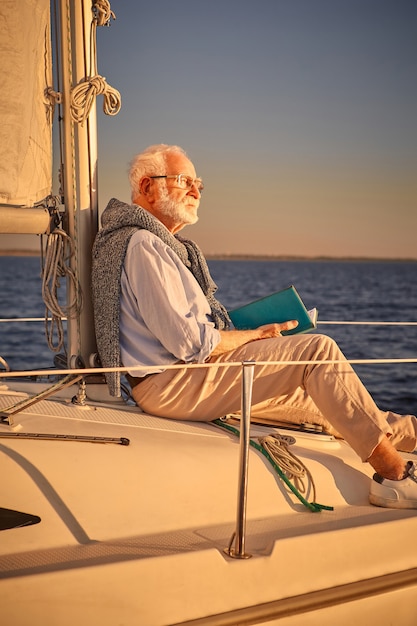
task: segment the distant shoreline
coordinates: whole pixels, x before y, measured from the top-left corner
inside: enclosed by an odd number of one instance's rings
[[[37,250],[0,250],[0,256],[17,256],[26,256],[24,257],[30,256],[39,257],[41,256],[39,251]]]
[[[417,259],[409,258],[366,257],[362,257],[344,256],[340,257],[319,255],[315,256],[267,255],[245,255],[233,254],[229,255],[221,254],[205,254],[207,260],[241,261],[245,260],[252,261],[289,261],[293,262],[302,261],[320,262],[327,261],[331,262],[335,261],[342,262],[408,262],[417,263]]]
[[[319,255],[315,256],[281,255],[272,255],[218,254],[211,254],[209,253],[205,255],[207,260],[234,261],[288,261],[295,262],[299,261],[324,262],[328,261],[331,262],[335,261],[342,262],[400,262],[417,263],[417,259],[409,258],[364,257],[344,256],[340,257]],[[40,250],[0,250],[0,256],[21,257],[40,257]]]

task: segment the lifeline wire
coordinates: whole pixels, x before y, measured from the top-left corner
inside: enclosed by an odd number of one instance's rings
[[[53,370],[49,369],[31,370],[15,370],[6,374],[0,371],[0,378],[36,376],[65,375],[69,373],[80,374],[93,374],[109,372],[117,372],[124,373],[133,371],[140,372],[146,369],[146,373],[159,373],[161,370],[161,365],[148,367],[143,366],[117,367],[89,367],[69,369],[68,368],[62,369],[54,368]],[[340,363],[363,364],[413,364],[417,363],[417,357],[411,358],[379,359],[350,359],[310,360],[291,361],[287,360],[273,361],[260,361],[254,362],[254,366],[277,364],[294,366],[314,364],[321,365]],[[215,368],[219,368],[242,367],[242,362],[232,361],[228,362],[207,363],[197,364],[193,363],[166,365],[162,366],[166,370],[182,369]]]
[[[324,320],[317,323],[319,325],[375,325],[398,326],[417,326],[417,321],[350,321],[344,320],[330,321]],[[31,321],[35,322],[38,321],[43,321],[43,318],[0,318],[0,322],[8,322]]]

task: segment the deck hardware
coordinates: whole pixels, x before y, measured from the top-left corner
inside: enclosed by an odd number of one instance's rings
[[[82,375],[68,374],[54,384],[38,394],[20,401],[0,411],[0,422],[5,422],[13,426],[13,416],[36,403],[50,396],[57,391],[65,388],[77,382],[84,377]]]
[[[86,385],[85,380],[86,379],[82,378],[78,386],[78,390],[76,395],[72,398],[72,403],[79,406],[85,406],[86,404],[86,400],[87,396],[86,391]]]
[[[62,434],[34,433],[22,432],[0,432],[0,438],[17,439],[17,438],[24,439],[49,440],[58,441],[71,441],[93,443],[102,443],[100,444],[112,443],[126,446],[130,444],[130,440],[125,437],[120,437],[90,436]]]

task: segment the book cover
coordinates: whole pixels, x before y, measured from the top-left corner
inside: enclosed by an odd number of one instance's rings
[[[239,307],[228,312],[233,324],[236,329],[253,329],[265,324],[272,323],[280,323],[292,320],[298,320],[298,326],[292,330],[282,331],[282,335],[288,335],[306,332],[317,327],[317,309],[307,310],[295,287],[291,285],[290,287],[254,301],[246,305]]]

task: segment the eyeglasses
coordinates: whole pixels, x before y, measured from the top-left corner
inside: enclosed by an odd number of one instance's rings
[[[194,185],[201,194],[203,192],[204,186],[203,182],[201,178],[196,178],[194,179],[191,177],[181,173],[176,175],[161,175],[149,176],[149,178],[154,179],[164,178],[167,179],[175,179],[178,186],[183,189],[191,190]]]

